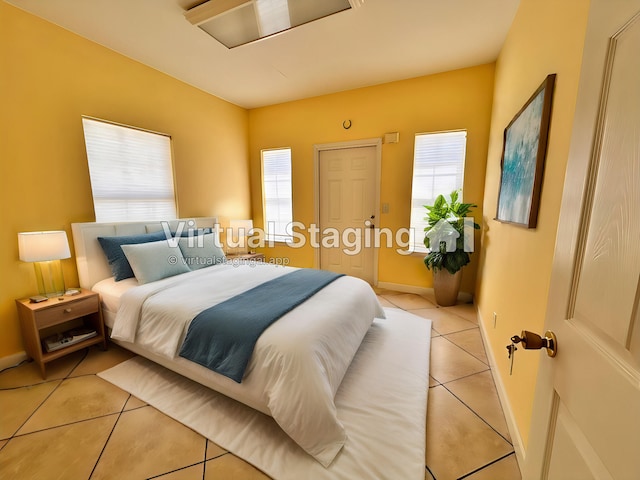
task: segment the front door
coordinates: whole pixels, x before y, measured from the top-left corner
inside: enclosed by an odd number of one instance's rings
[[[377,147],[368,145],[349,148],[338,148],[319,151],[319,211],[321,244],[320,253],[320,268],[357,277],[374,285],[375,279],[374,262],[375,258],[374,245],[371,227],[375,226],[376,196]]]
[[[591,0],[591,5],[571,147],[559,224],[546,325],[558,338],[558,355],[541,362],[528,451],[523,472],[525,479],[583,480],[590,479],[640,479],[640,274],[640,0]]]

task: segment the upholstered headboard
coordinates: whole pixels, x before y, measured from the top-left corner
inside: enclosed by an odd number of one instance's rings
[[[102,249],[97,239],[99,237],[130,235],[134,235],[154,232],[162,230],[162,221],[153,221],[151,222],[85,223],[72,223],[72,230],[79,281],[82,288],[90,289],[98,282],[112,276],[112,272]],[[173,220],[168,221],[172,232],[176,229],[179,221],[186,221],[185,229],[190,228],[201,228],[214,227],[217,223],[217,217],[201,217],[197,218]]]

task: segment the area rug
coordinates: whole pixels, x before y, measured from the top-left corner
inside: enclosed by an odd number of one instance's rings
[[[363,341],[335,397],[338,415],[344,426],[348,437],[344,447],[330,466],[325,468],[302,450],[281,430],[273,419],[166,369],[141,357],[135,357],[99,374],[103,378],[144,401],[258,468],[276,480],[301,479],[325,480],[386,479],[423,480],[425,475],[425,438],[431,321],[397,309],[386,308],[387,319],[376,319]]]

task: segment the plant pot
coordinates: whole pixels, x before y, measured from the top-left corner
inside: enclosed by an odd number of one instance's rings
[[[462,269],[453,274],[449,273],[446,269],[440,269],[434,273],[434,291],[437,304],[441,306],[452,306],[456,304],[460,286],[462,274]]]

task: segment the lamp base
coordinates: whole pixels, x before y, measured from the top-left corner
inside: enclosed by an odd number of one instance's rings
[[[34,265],[39,294],[50,298],[63,295],[65,291],[65,284],[60,260],[50,260],[52,261],[34,262]]]

